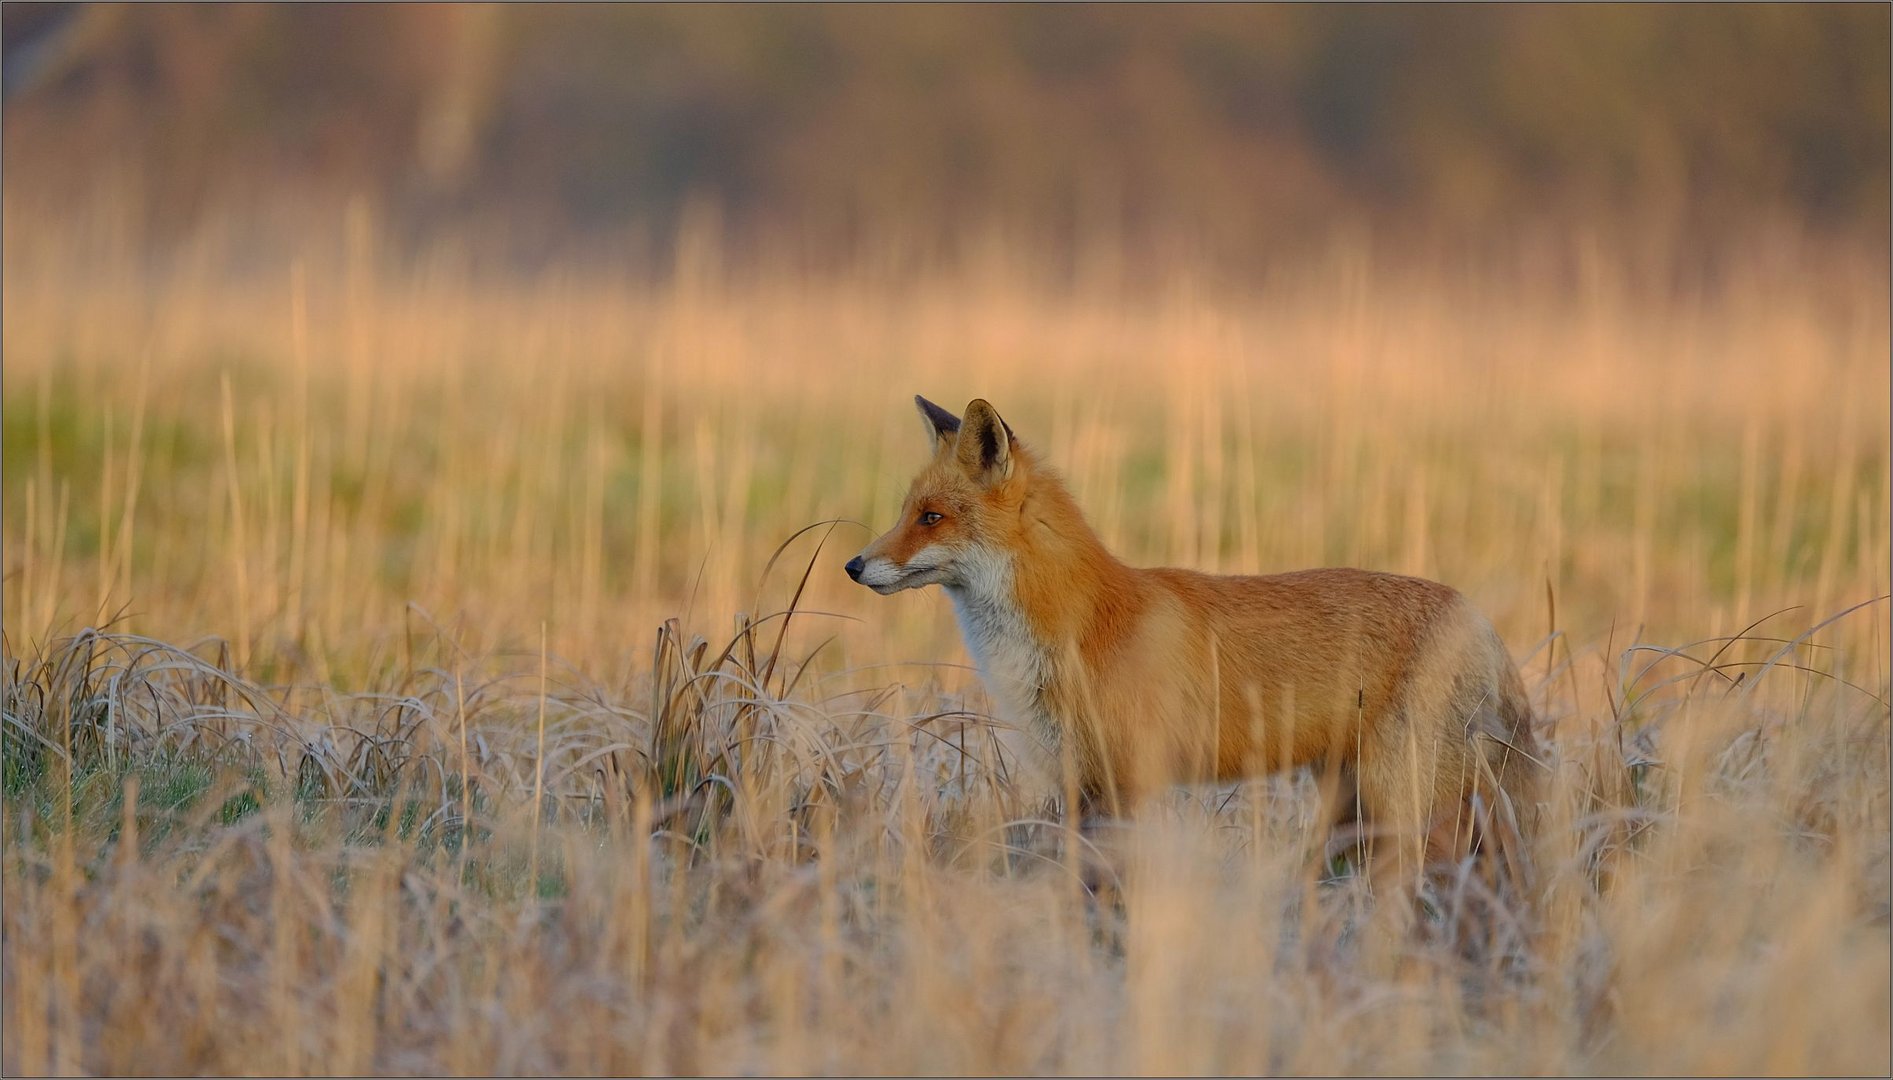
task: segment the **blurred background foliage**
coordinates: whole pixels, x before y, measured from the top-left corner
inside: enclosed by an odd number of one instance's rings
[[[1070,256],[1099,241],[1131,262],[1178,245],[1235,266],[1363,230],[1412,244],[1485,243],[1573,225],[1704,253],[1758,229],[1789,229],[1883,245],[1888,227],[1889,11],[1885,4],[1248,6],[92,5],[9,3],[4,8],[4,152],[8,207],[43,221],[109,204],[140,244],[167,245],[233,208],[260,223],[365,203],[397,243],[470,235],[515,260],[594,247],[661,257],[692,216],[713,220],[732,253],[751,243],[836,261],[894,243],[936,259],[994,233]]]

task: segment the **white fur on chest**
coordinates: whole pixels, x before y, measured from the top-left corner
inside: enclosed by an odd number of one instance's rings
[[[1052,672],[1046,648],[1037,640],[1015,596],[1012,559],[1000,553],[981,549],[960,558],[956,580],[945,585],[953,604],[965,641],[989,692],[1012,723],[1028,722],[1041,729],[1041,736],[1054,734],[1051,724],[1040,703],[1040,693]]]

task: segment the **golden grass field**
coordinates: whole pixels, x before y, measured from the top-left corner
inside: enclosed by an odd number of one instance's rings
[[[502,279],[453,258],[391,259],[361,215],[291,260],[239,263],[215,242],[160,265],[9,215],[4,273],[4,1070],[9,1073],[1885,1073],[1889,1066],[1888,284],[1884,262],[1777,237],[1694,285],[1670,280],[1661,260],[1574,242],[1562,260],[1385,259],[1347,246],[1244,287],[1176,263],[1137,287],[1084,273],[1055,287],[1003,246],[960,268],[825,276],[724,268],[695,245],[659,284],[577,261]],[[889,520],[924,450],[914,393],[954,406],[982,395],[1061,468],[1106,541],[1129,560],[1250,573],[1338,563],[1427,575],[1460,587],[1492,617],[1522,665],[1549,751],[1542,903],[1527,909],[1444,887],[1404,933],[1367,920],[1366,885],[1324,863],[1305,777],[1182,791],[1111,840],[1112,888],[1087,894],[1056,808],[1017,781],[938,590],[881,598],[847,581],[840,564]]]

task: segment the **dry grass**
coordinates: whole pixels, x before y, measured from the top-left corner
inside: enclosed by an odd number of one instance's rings
[[[6,224],[4,1069],[8,1072],[1381,1072],[1884,1073],[1889,1069],[1888,700],[1887,284],[1883,268],[1779,242],[1705,287],[1650,288],[1650,265],[1594,254],[1555,266],[1390,265],[1349,250],[1249,290],[1169,272],[1155,291],[1088,280],[1055,290],[1015,261],[930,275],[728,276],[695,254],[658,287],[576,265],[496,284],[447,257],[397,265],[356,217],[331,252],[237,273],[218,247],[155,269],[82,237]],[[1447,884],[1410,933],[1384,933],[1358,880],[1321,865],[1305,777],[1183,792],[1110,841],[1111,889],[1089,896],[1054,808],[1014,782],[940,597],[878,598],[848,583],[838,566],[887,517],[923,451],[913,392],[951,403],[985,395],[1063,468],[1110,544],[1133,559],[1245,572],[1338,562],[1426,574],[1459,585],[1493,616],[1523,664],[1552,754],[1543,905],[1522,911]]]

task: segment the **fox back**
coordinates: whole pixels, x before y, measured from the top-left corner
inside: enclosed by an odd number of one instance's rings
[[[962,418],[917,397],[933,457],[913,480],[896,525],[847,563],[849,576],[883,594],[936,583],[946,590],[983,681],[1005,718],[1035,733],[1051,758],[1075,770],[1075,789],[1088,809],[1123,810],[1170,783],[1233,779],[1304,765],[1325,767],[1333,780],[1334,822],[1399,837],[1396,854],[1450,856],[1467,851],[1499,823],[1512,836],[1529,827],[1539,755],[1521,678],[1495,628],[1459,593],[1443,584],[1412,577],[1337,567],[1263,576],[1222,576],[1181,569],[1129,567],[1105,549],[1062,482],[982,399],[969,403]]]

